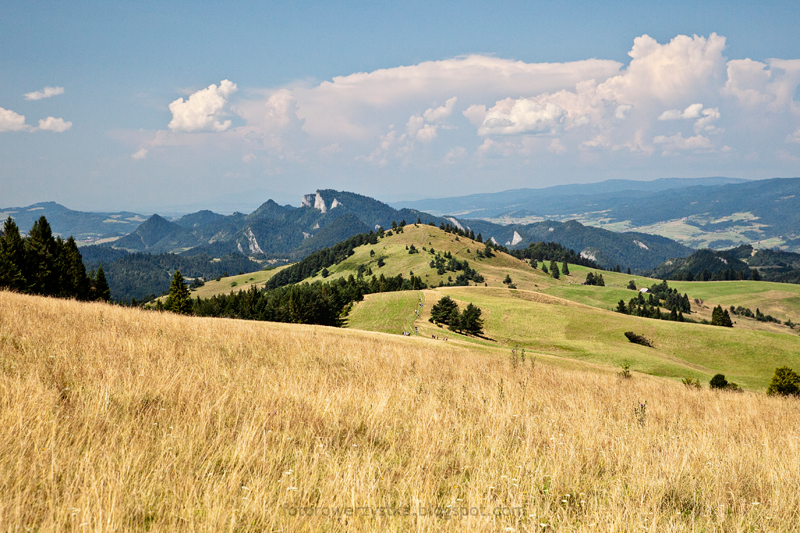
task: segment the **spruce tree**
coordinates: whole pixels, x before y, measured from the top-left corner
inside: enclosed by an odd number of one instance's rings
[[[481,309],[470,302],[460,317],[461,323],[461,329],[466,333],[473,335],[479,335],[483,334],[483,320],[480,318],[482,313]]]
[[[97,272],[95,275],[92,290],[93,297],[97,300],[108,301],[110,300],[110,289],[107,282],[102,264],[98,268]],[[188,287],[187,290],[187,295],[188,293]]]
[[[757,268],[753,268],[755,269],[752,269],[751,280],[756,281],[761,281],[761,276]]]
[[[82,257],[76,244],[71,235],[63,244],[61,248],[63,258],[64,268],[61,273],[62,275],[62,289],[66,287],[69,290],[63,290],[66,297],[73,297],[79,300],[84,301],[89,299],[91,288],[91,282],[86,273],[85,267],[82,261]]]
[[[59,286],[59,276],[56,267],[56,241],[53,236],[51,228],[46,218],[42,216],[33,225],[25,241],[26,258],[30,272],[26,277],[29,285],[28,289],[31,293],[50,296],[58,294]]]
[[[457,307],[452,309],[449,317],[448,318],[448,328],[452,331],[461,331],[462,328],[461,323],[461,316],[459,312]]]
[[[166,310],[181,314],[189,314],[192,308],[192,304],[189,291],[179,270],[176,270],[171,281],[170,290],[164,306]]]
[[[729,313],[728,310],[723,310],[722,313],[721,319],[721,323],[720,325],[724,327],[733,327],[733,324]]]
[[[17,226],[13,219],[9,216],[5,222],[0,237],[0,287],[2,287],[21,292],[25,292],[28,287],[27,281],[25,277],[25,254],[24,243]]]
[[[550,264],[550,267],[551,275],[554,279],[558,279],[560,278],[560,274],[559,269],[557,264],[553,259]]]
[[[566,276],[570,274],[567,261],[565,259],[562,264],[561,271],[562,274]]]
[[[431,309],[431,316],[429,321],[435,323],[441,323],[448,324],[451,314],[453,310],[458,310],[458,306],[455,301],[454,302],[450,296],[443,296]]]

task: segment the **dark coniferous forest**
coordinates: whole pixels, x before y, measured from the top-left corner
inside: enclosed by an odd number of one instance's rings
[[[72,298],[83,301],[96,300],[109,300],[110,293],[102,266],[95,272],[87,273],[77,246],[72,236],[65,240],[60,237],[55,237],[46,218],[42,216],[33,225],[26,237],[22,236],[14,220],[10,217],[6,220],[0,234],[0,287],[28,294]]]

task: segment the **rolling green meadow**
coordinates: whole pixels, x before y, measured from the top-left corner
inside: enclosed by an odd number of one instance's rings
[[[474,259],[475,246],[483,246],[424,225],[416,229],[412,224],[401,234],[387,237],[377,244],[359,247],[353,256],[331,269],[331,277],[351,275],[361,263],[387,276],[412,271],[434,286],[451,274],[439,276],[425,262],[431,254],[407,254],[406,245],[432,248],[465,259],[486,278],[485,284],[471,284],[467,287],[439,287],[426,290],[367,295],[363,302],[356,303],[348,318],[348,328],[397,334],[417,328],[421,337],[448,337],[448,342],[473,345],[506,355],[515,346],[539,354],[617,368],[627,364],[634,371],[676,380],[691,377],[706,383],[717,372],[748,390],[764,390],[777,366],[800,368],[800,337],[797,329],[735,316],[735,328],[723,328],[697,323],[680,323],[624,315],[612,311],[620,299],[627,301],[637,293],[625,287],[633,279],[638,287],[647,287],[661,280],[570,265],[570,275],[556,280],[525,262],[499,252],[491,259]],[[709,319],[715,305],[752,307],[785,320],[800,321],[800,285],[745,281],[723,282],[670,282],[670,286],[691,297],[693,312],[689,317],[695,320]],[[485,324],[483,337],[470,337],[449,331],[428,321],[430,307],[446,294],[456,300],[462,308],[470,302],[482,308]],[[652,340],[653,348],[630,343],[624,335],[629,330]],[[603,274],[606,286],[581,285],[588,272]],[[501,282],[508,274],[518,289],[509,289]],[[420,298],[425,303],[418,317],[413,312]],[[378,256],[384,257],[386,265],[379,270],[376,263]]]

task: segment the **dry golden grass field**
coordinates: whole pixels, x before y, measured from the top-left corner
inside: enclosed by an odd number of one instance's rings
[[[543,356],[512,360],[509,355],[427,339],[331,328],[197,318],[0,292],[0,530],[19,531],[788,531],[800,530],[800,482],[799,401],[757,394],[694,390],[664,379],[637,374],[626,380],[612,370],[587,365],[585,371],[562,369]]]

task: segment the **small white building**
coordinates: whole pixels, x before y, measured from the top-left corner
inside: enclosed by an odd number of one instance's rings
[[[639,291],[639,293],[647,294],[650,293],[649,289],[647,288],[640,288]]]

